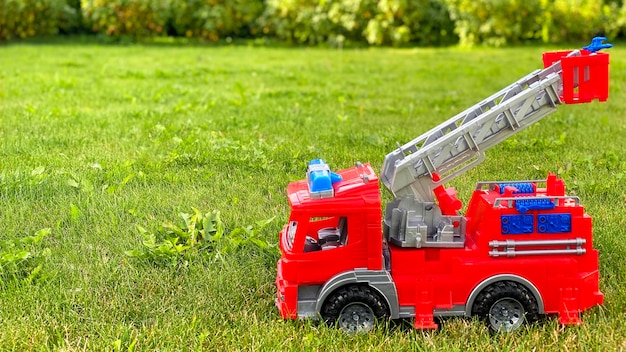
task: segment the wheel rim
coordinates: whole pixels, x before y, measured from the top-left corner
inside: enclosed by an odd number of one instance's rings
[[[339,315],[338,323],[341,329],[347,332],[353,333],[358,332],[366,332],[371,330],[375,324],[375,316],[372,309],[366,304],[358,302],[354,302],[349,304],[343,308]]]
[[[495,302],[491,307],[489,311],[489,322],[493,329],[497,331],[512,331],[518,329],[523,324],[525,311],[523,305],[515,299],[509,297],[505,297]]]

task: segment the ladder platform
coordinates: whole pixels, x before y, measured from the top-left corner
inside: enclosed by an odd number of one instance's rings
[[[587,103],[596,99],[602,102],[606,101],[608,97],[608,77],[609,55],[605,53],[599,52],[592,53],[586,50],[580,50],[580,55],[576,56],[570,55],[573,51],[563,51],[547,52],[543,54],[544,69],[560,62],[562,73],[562,89],[560,96],[562,101],[567,104],[572,104]]]

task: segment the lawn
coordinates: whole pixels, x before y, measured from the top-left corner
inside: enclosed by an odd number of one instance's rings
[[[563,328],[551,317],[518,333],[492,335],[478,320],[448,319],[437,332],[413,331],[408,323],[383,327],[367,335],[350,336],[317,323],[282,321],[274,307],[276,247],[264,248],[248,243],[223,252],[221,256],[195,255],[173,267],[131,257],[124,252],[144,247],[138,225],[153,233],[165,222],[177,222],[180,213],[220,211],[227,235],[236,229],[274,218],[257,233],[258,239],[276,246],[279,231],[289,212],[285,191],[288,182],[303,178],[307,161],[323,157],[334,169],[349,167],[356,161],[369,161],[379,171],[385,155],[398,145],[408,141],[542,65],[541,52],[568,47],[528,47],[497,49],[360,49],[346,50],[236,46],[183,46],[163,44],[123,46],[67,43],[51,44],[17,44],[0,47],[0,238],[5,244],[49,227],[52,232],[39,243],[25,245],[42,265],[38,274],[24,280],[18,271],[0,276],[0,350],[381,350],[605,350],[626,349],[626,233],[626,149],[624,145],[626,130],[626,48],[611,48],[611,95],[608,102],[559,107],[558,112],[487,152],[487,161],[452,182],[466,202],[477,180],[544,178],[549,170],[563,176],[570,192],[579,196],[594,219],[595,246],[600,249],[601,285],[606,303],[583,314],[584,326]]]

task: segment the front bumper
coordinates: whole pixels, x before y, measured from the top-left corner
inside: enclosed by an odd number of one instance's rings
[[[282,260],[279,260],[277,266],[277,274],[276,281],[277,295],[275,302],[280,314],[283,319],[297,319],[297,286],[288,284],[283,278],[282,273],[282,266],[281,264]]]

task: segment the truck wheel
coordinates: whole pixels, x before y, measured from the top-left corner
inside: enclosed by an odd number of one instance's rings
[[[491,330],[498,332],[508,332],[517,330],[525,323],[530,323],[536,321],[539,317],[537,301],[531,293],[522,285],[518,283],[510,281],[503,281],[492,284],[478,294],[472,308],[472,315],[477,316],[485,321]]]
[[[325,322],[331,326],[337,326],[347,333],[361,333],[371,331],[374,327],[377,320],[386,318],[389,314],[389,309],[387,303],[375,292],[367,286],[347,286],[339,289],[330,295],[325,302],[322,308],[321,315]]]

